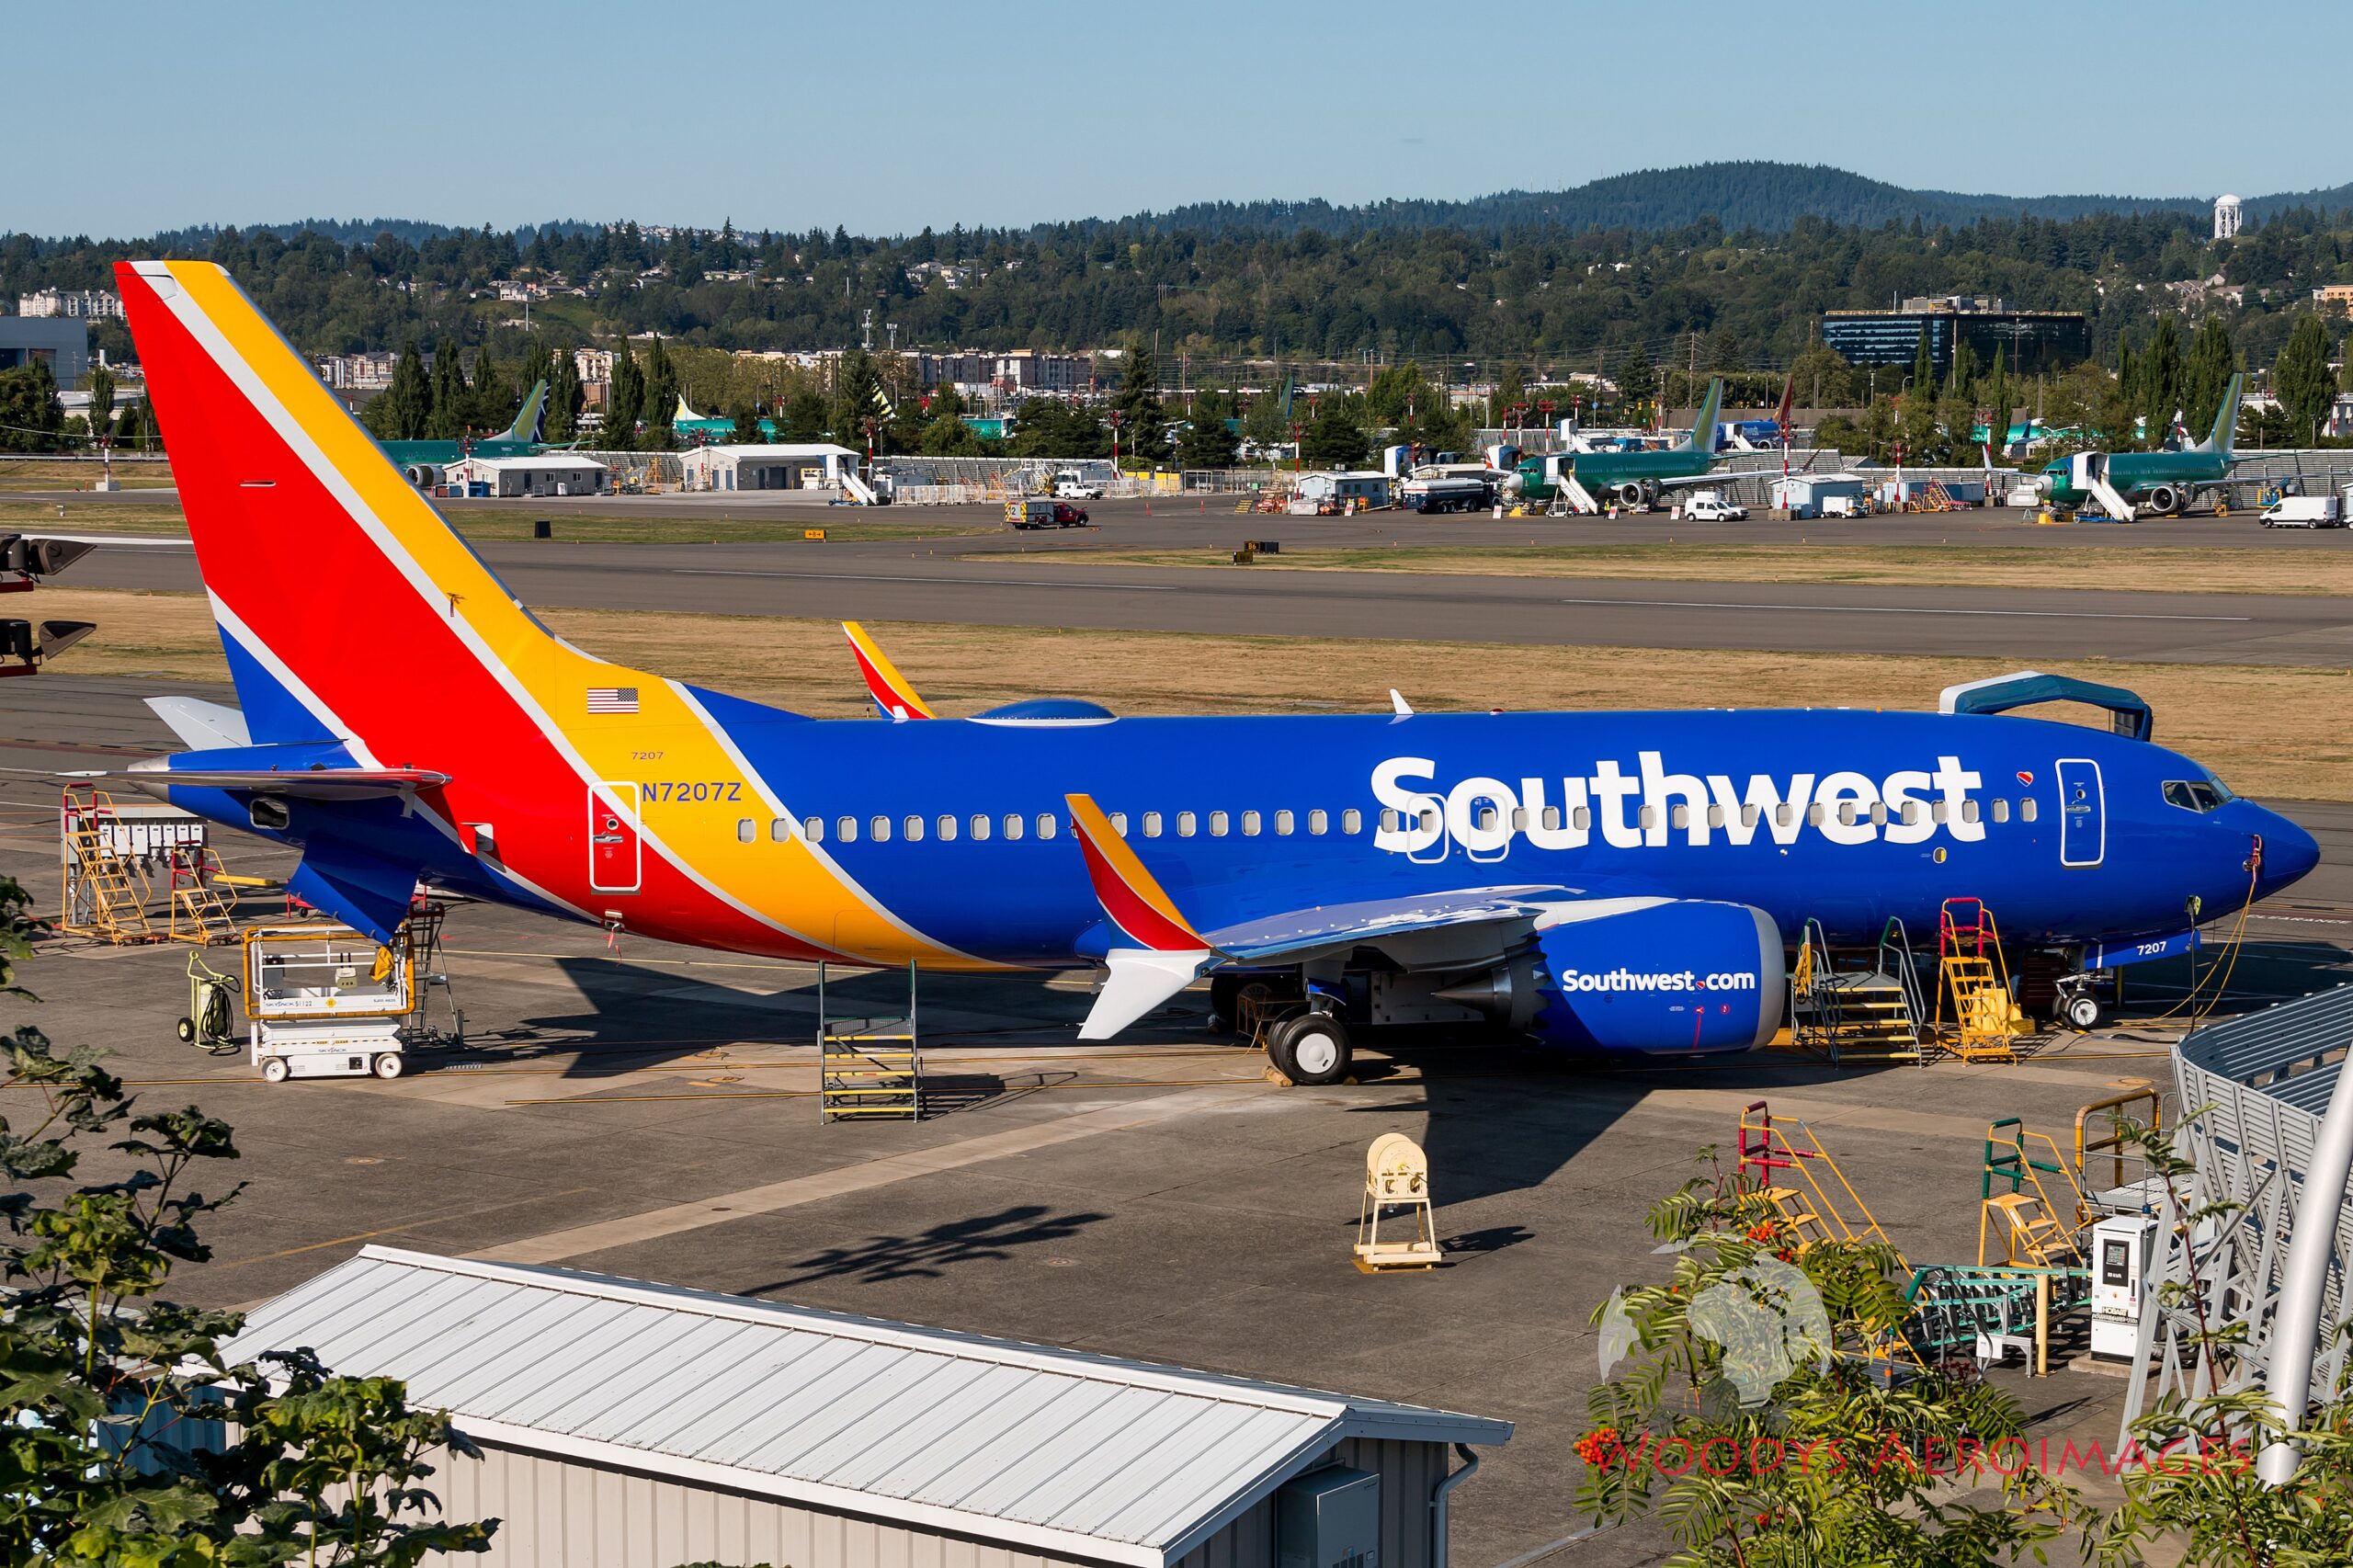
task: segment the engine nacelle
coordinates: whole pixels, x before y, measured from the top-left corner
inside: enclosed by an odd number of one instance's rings
[[[1589,1051],[1695,1052],[1744,1051],[1766,1045],[1781,1026],[1786,997],[1780,934],[1771,917],[1753,905],[1687,900],[1665,902],[1567,922],[1539,933],[1542,1001],[1531,1030],[1544,1045]]]
[[[442,470],[438,464],[421,462],[413,462],[404,466],[404,474],[413,485],[420,489],[428,489],[442,483]]]
[[[2170,515],[2178,512],[2184,505],[2185,497],[2179,487],[2169,484],[2160,484],[2148,491],[2146,505],[2148,509],[2155,513]]]
[[[1641,507],[1648,505],[1649,495],[1646,487],[1639,482],[1628,482],[1616,487],[1616,496],[1621,505],[1631,507]]]

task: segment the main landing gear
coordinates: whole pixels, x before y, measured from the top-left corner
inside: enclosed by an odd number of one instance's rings
[[[1332,997],[1302,994],[1294,987],[1280,985],[1265,977],[1217,976],[1211,982],[1212,1030],[1236,1033],[1265,1050],[1272,1065],[1295,1085],[1320,1085],[1344,1082],[1353,1062],[1349,1032],[1336,1012]]]

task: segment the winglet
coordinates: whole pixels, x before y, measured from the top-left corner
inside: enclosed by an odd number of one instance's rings
[[[1095,892],[1121,939],[1106,952],[1108,974],[1078,1033],[1081,1040],[1107,1040],[1181,991],[1220,957],[1212,947],[1194,930],[1090,797],[1080,792],[1066,797]]]
[[[842,623],[870,696],[884,717],[898,721],[912,719],[931,719],[936,716],[858,622],[851,621]]]
[[[1393,715],[1400,718],[1413,716],[1415,710],[1397,688],[1391,688],[1389,694],[1392,699]]]

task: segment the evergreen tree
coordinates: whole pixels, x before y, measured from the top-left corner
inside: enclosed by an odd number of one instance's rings
[[[1616,377],[1620,396],[1630,414],[1638,415],[1655,395],[1657,389],[1656,374],[1646,349],[1638,343]]]
[[[1925,404],[1933,398],[1936,382],[1929,331],[1925,324],[1919,333],[1906,404]]]
[[[465,433],[469,388],[464,381],[456,345],[445,338],[437,347],[434,359],[430,405],[424,434],[437,439],[457,439]]]
[[[779,420],[779,439],[790,443],[813,443],[824,441],[828,437],[826,400],[815,389],[803,384],[784,400]]]
[[[679,403],[679,379],[676,366],[657,333],[644,368],[644,403],[642,417],[645,427],[644,449],[654,450],[666,450],[675,444],[675,423]]]
[[[1238,437],[1227,427],[1224,417],[1209,399],[1197,400],[1190,420],[1177,447],[1176,459],[1186,469],[1223,469],[1234,466],[1239,446]]]
[[[1992,369],[1984,384],[1988,437],[1994,451],[1997,456],[2003,452],[2006,445],[2012,405],[2012,393],[2005,369],[2004,345],[1997,344]]]
[[[1512,412],[1514,405],[1527,403],[1528,399],[1523,375],[1517,364],[1506,367],[1498,378],[1489,401],[1487,411],[1487,426],[1491,428],[1504,428],[1511,424],[1515,416]]]
[[[487,435],[495,435],[510,426],[519,408],[519,398],[500,366],[486,349],[477,353],[472,379],[472,410],[468,420],[474,429]]]
[[[1126,348],[1121,381],[1115,393],[1112,405],[1120,415],[1119,428],[1122,453],[1149,464],[1165,460],[1171,451],[1165,430],[1165,416],[1159,392],[1156,358],[1147,343],[1135,339]]]
[[[2286,418],[2290,440],[2298,447],[2313,443],[2338,389],[2336,375],[2327,362],[2328,338],[2316,312],[2302,312],[2274,365],[2271,388]]]
[[[844,353],[837,365],[829,417],[832,438],[839,444],[864,450],[868,440],[868,420],[881,417],[874,397],[881,384],[871,356],[861,348]]]
[[[1309,426],[1301,438],[1301,461],[1315,469],[1345,470],[1360,466],[1368,457],[1371,446],[1349,398],[1330,394],[1321,400]]]
[[[108,443],[113,432],[113,408],[116,381],[109,369],[104,365],[97,365],[91,368],[87,383],[89,397],[87,420],[93,447]]]
[[[547,440],[556,443],[569,442],[576,437],[580,415],[585,405],[585,392],[579,377],[576,359],[569,350],[556,349],[546,370],[550,383],[547,409]]]
[[[413,336],[404,343],[386,390],[367,405],[362,419],[379,438],[388,440],[414,440],[426,437],[433,404],[433,392],[416,341]]]
[[[2140,358],[2140,407],[2145,420],[2147,437],[2153,447],[2164,444],[2177,413],[2181,411],[2185,372],[2177,320],[2169,312],[2159,318],[2149,345]]]
[[[917,450],[928,456],[978,456],[983,453],[983,444],[972,426],[959,414],[937,414],[923,428],[917,440]]]
[[[2183,403],[2185,418],[2193,437],[2202,440],[2212,426],[2237,360],[2229,327],[2220,316],[2209,315],[2201,322],[2193,338],[2183,376]]]
[[[602,445],[612,450],[634,450],[638,444],[638,426],[645,411],[646,379],[625,338],[614,352],[604,417]]]
[[[737,404],[731,412],[733,426],[727,438],[733,444],[750,445],[762,443],[767,439],[760,426],[758,411],[753,403],[745,402]]]
[[[1291,440],[1291,432],[1283,411],[1281,395],[1272,386],[1253,398],[1242,416],[1242,435],[1255,446],[1262,449],[1280,445]]]
[[[48,361],[35,358],[29,364],[0,374],[0,450],[25,452],[51,451],[62,448],[65,421],[61,399]]]

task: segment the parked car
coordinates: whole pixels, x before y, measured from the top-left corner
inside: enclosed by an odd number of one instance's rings
[[[1104,492],[1100,484],[1088,482],[1077,471],[1066,470],[1057,473],[1053,488],[1053,495],[1059,499],[1082,500],[1103,499]]]
[[[1073,527],[1086,526],[1088,522],[1088,514],[1086,509],[1062,501],[1056,501],[1051,506],[1051,517],[1055,525],[1061,527]]]
[[[1749,514],[1745,508],[1728,502],[1719,493],[1704,491],[1693,495],[1683,504],[1682,516],[1688,521],[1733,521],[1746,520]]]
[[[2335,495],[2314,496],[2282,496],[2262,513],[2261,521],[2266,528],[2315,528],[2345,526],[2341,501]]]

